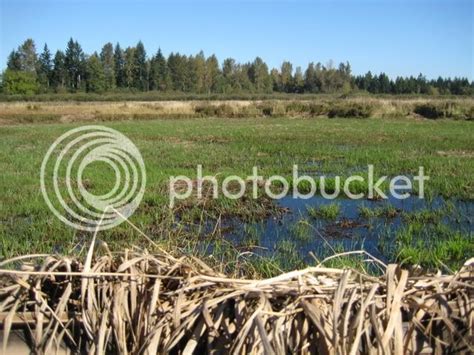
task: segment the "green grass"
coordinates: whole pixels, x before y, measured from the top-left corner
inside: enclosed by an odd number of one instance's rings
[[[429,223],[436,223],[440,222],[442,218],[445,214],[443,210],[440,209],[436,210],[423,209],[415,212],[409,213],[404,213],[403,215],[404,219],[408,221],[409,222],[414,222],[426,224]]]
[[[340,205],[336,203],[326,205],[322,205],[318,207],[307,207],[308,213],[311,217],[316,218],[333,219],[337,218],[340,213]]]
[[[377,209],[371,208],[367,206],[363,205],[360,205],[358,209],[359,215],[364,218],[369,218],[378,217],[377,212],[378,212]]]
[[[300,219],[289,228],[291,228],[291,232],[294,237],[296,240],[305,242],[306,241],[310,241],[312,236],[312,227],[310,223],[307,219]]]
[[[429,225],[419,222],[412,222],[396,233],[394,252],[402,264],[417,265],[426,268],[447,268],[450,270],[455,270],[459,268],[460,262],[470,256],[474,255],[474,233],[464,233],[453,231],[441,224]]]
[[[254,226],[246,224],[244,226],[244,234],[245,232],[244,239],[244,245],[248,247],[251,247],[258,246],[260,242],[260,237],[258,229]]]
[[[140,149],[147,168],[147,185],[143,202],[130,220],[166,250],[203,255],[226,271],[236,267],[239,253],[222,236],[223,232],[218,228],[207,231],[203,228],[201,217],[237,216],[249,221],[261,219],[273,207],[264,199],[235,202],[222,199],[192,208],[186,207],[178,217],[168,210],[167,178],[172,175],[196,175],[196,164],[203,164],[204,174],[217,175],[220,182],[226,176],[235,174],[245,177],[251,174],[253,166],[259,166],[259,174],[265,177],[275,174],[291,177],[292,164],[297,164],[304,170],[309,162],[318,162],[317,173],[347,176],[354,170],[362,171],[367,164],[373,164],[377,175],[417,174],[419,165],[425,166],[425,174],[430,176],[425,192],[428,196],[441,195],[449,198],[474,199],[474,161],[465,152],[472,154],[472,122],[465,121],[393,119],[289,119],[273,118],[231,119],[205,118],[196,119],[129,121],[103,123],[127,135]],[[84,253],[83,247],[92,238],[89,233],[75,231],[61,223],[48,209],[40,192],[39,173],[42,160],[51,143],[62,134],[79,124],[26,124],[0,127],[0,259],[26,253]],[[270,275],[301,263],[287,245],[272,257],[251,259],[242,269],[248,267],[251,273]],[[149,244],[128,225],[123,224],[113,229],[100,233],[98,237],[112,249],[136,246],[150,248]],[[453,267],[457,248],[466,246],[463,238],[441,234],[440,240],[446,237],[447,243],[434,244],[433,251],[440,258],[447,257],[447,263]],[[100,193],[110,187],[110,176],[98,164],[87,169],[87,177],[91,182],[91,192]],[[419,246],[415,241],[407,242],[400,236],[399,261],[423,262],[412,256],[411,249],[421,254],[430,249],[430,245]],[[328,218],[335,218],[339,212],[335,204],[317,211]],[[209,239],[215,248],[211,256],[200,248],[198,242]],[[259,240],[250,233],[246,244],[256,244]],[[412,231],[415,239],[420,235]]]

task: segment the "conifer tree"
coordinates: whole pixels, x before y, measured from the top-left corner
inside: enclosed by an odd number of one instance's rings
[[[160,48],[157,53],[152,59],[150,69],[150,89],[155,90],[165,91],[170,89],[170,80],[168,71],[166,58],[165,58],[162,53]]]
[[[111,42],[105,44],[102,49],[100,54],[100,58],[104,72],[105,78],[105,90],[111,90],[115,88],[115,71],[114,50],[113,46]]]
[[[118,88],[126,87],[125,62],[125,59],[123,50],[121,48],[119,43],[117,43],[114,50],[114,57],[115,83]]]
[[[84,79],[85,69],[85,56],[79,43],[71,38],[68,43],[65,54],[65,65],[68,76],[67,79],[67,83],[70,90],[74,92],[80,89],[83,85],[82,80]]]
[[[98,92],[98,93],[102,92],[107,88],[106,77],[102,63],[97,53],[95,52],[87,59],[86,72],[86,88],[87,92]]]
[[[354,90],[364,90],[371,93],[420,94],[437,95],[441,94],[474,95],[474,83],[466,78],[439,78],[435,80],[428,80],[422,75],[406,77],[398,77],[392,81],[384,72],[374,75],[369,71],[366,75],[353,76],[348,62],[335,66],[331,60],[327,65],[309,63],[304,75],[299,67],[293,72],[293,65],[287,61],[283,62],[279,70],[275,68],[270,71],[266,63],[259,56],[251,63],[238,64],[232,57],[225,59],[221,68],[217,59],[213,54],[207,59],[202,51],[193,57],[171,52],[167,60],[160,50],[148,61],[145,49],[141,41],[134,47],[130,47],[123,51],[117,42],[115,49],[111,43],[104,45],[100,53],[87,58],[78,42],[70,38],[65,53],[57,51],[53,61],[46,43],[41,54],[37,55],[34,40],[28,39],[10,53],[7,59],[7,69],[2,75],[3,89],[9,92],[26,92],[31,93],[53,89],[60,91],[66,89],[72,92],[84,89],[91,91],[112,90],[116,87],[140,90],[172,90],[185,92],[206,93],[220,92],[225,93],[277,92],[300,93],[348,93]],[[95,79],[92,73],[98,73],[99,78]],[[100,66],[95,62],[99,57]]]
[[[148,90],[148,78],[146,56],[146,52],[143,43],[139,41],[135,49],[134,54],[133,77],[133,86],[137,89],[143,91]]]
[[[124,71],[125,87],[130,88],[128,89],[134,88],[134,84],[135,62],[135,48],[133,47],[128,47],[125,49],[124,56]]]
[[[18,51],[13,50],[12,53],[11,51],[7,60],[7,69],[14,71],[18,71],[22,69],[21,66],[21,60],[20,55]]]
[[[53,62],[52,78],[51,83],[53,88],[59,91],[63,90],[65,87],[67,79],[67,72],[65,64],[65,56],[63,52],[58,50],[55,55]]]
[[[37,70],[38,74],[38,79],[42,87],[47,90],[50,88],[51,84],[53,64],[52,62],[51,53],[48,48],[47,44],[45,44],[42,52],[39,57],[38,62],[38,66]]]
[[[188,72],[187,63],[187,58],[183,55],[171,53],[168,58],[168,65],[170,77],[171,81],[172,89],[178,91],[187,91]]]

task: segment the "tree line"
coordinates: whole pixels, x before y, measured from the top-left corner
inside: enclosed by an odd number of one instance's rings
[[[206,57],[202,51],[196,55],[188,56],[173,52],[166,58],[160,49],[149,57],[141,40],[136,46],[123,49],[119,44],[106,43],[99,53],[86,54],[79,43],[71,38],[68,42],[65,51],[58,50],[53,56],[46,43],[40,55],[37,51],[33,39],[28,39],[8,55],[7,68],[2,74],[1,89],[5,94],[29,94],[53,92],[94,92],[98,93],[123,90],[142,91],[184,92],[202,94],[221,93],[225,94],[240,93],[349,93],[353,91],[365,91],[376,94],[439,94],[470,95],[474,94],[474,83],[465,78],[439,78],[435,80],[428,80],[422,75],[390,79],[384,72],[374,76],[370,71],[366,75],[353,76],[349,62],[334,65],[331,61],[325,65],[310,62],[304,72],[301,67],[295,67],[288,61],[283,62],[280,68],[269,69],[268,65],[259,57],[248,63],[239,63],[231,58],[225,59],[221,65],[215,55]]]

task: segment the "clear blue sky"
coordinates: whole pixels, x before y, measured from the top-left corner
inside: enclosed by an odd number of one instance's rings
[[[421,72],[429,78],[444,76],[464,76],[474,80],[473,48],[474,37],[473,24],[474,0],[417,0],[305,1],[301,0],[273,1],[157,1],[27,0],[1,0],[1,25],[0,68],[5,68],[7,54],[29,36],[33,38],[40,50],[46,41],[52,50],[63,49],[70,36],[78,40],[86,52],[98,51],[106,41],[120,42],[123,47],[136,44],[137,40],[142,40],[150,56],[160,47],[166,55],[175,50],[185,54],[194,54],[203,49],[206,55],[215,53],[221,62],[225,57],[233,57],[241,62],[249,61],[259,55],[272,67],[280,65],[283,60],[288,60],[305,68],[309,61],[325,63],[331,59],[337,62],[349,60],[355,74],[384,71],[390,76],[417,74]]]

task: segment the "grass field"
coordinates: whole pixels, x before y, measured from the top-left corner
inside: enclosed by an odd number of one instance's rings
[[[390,244],[387,260],[434,267],[456,268],[466,259],[474,255],[472,224],[465,231],[452,230],[442,222],[448,215],[455,219],[456,207],[448,208],[460,200],[471,206],[474,198],[474,129],[470,121],[416,119],[412,117],[356,119],[348,118],[211,118],[155,119],[103,123],[121,132],[131,139],[141,151],[147,170],[147,185],[144,199],[131,221],[162,247],[168,250],[203,256],[209,263],[226,272],[240,275],[267,276],[317,261],[303,257],[314,244],[303,248],[297,243],[315,239],[314,234],[321,233],[327,238],[337,239],[328,228],[314,231],[317,226],[305,227],[305,219],[294,226],[293,232],[266,254],[257,253],[262,237],[255,223],[279,213],[275,205],[263,199],[234,203],[221,199],[200,204],[184,204],[173,210],[168,209],[168,176],[181,175],[196,176],[196,164],[202,164],[205,174],[216,175],[220,181],[227,175],[248,176],[256,165],[263,176],[275,174],[290,176],[293,163],[320,174],[339,174],[343,176],[366,171],[367,164],[374,164],[376,175],[416,175],[421,164],[430,178],[425,189],[430,202],[442,197],[445,202],[439,216],[432,210],[399,213],[401,224],[394,237],[394,244],[384,239],[382,229],[378,248],[383,251]],[[42,160],[51,143],[59,136],[80,123],[35,124],[5,125],[0,127],[0,219],[1,259],[26,253],[52,253],[82,254],[91,234],[74,230],[62,224],[48,209],[40,192],[39,175]],[[153,247],[129,226],[124,224],[100,234],[103,250],[136,246],[152,249]],[[93,193],[111,188],[110,171],[100,165],[91,165],[85,176]],[[315,210],[307,220],[319,219],[336,220],[328,223],[343,223],[346,216],[335,206]],[[236,243],[226,233],[223,220],[236,218],[242,226],[243,239]],[[361,205],[357,217],[366,220],[380,217],[384,213],[391,218],[390,211],[374,210]],[[354,265],[360,263],[359,257],[331,260],[332,265]],[[330,255],[334,251],[348,251],[347,243],[338,244],[337,240],[327,253],[318,254],[317,258]],[[426,244],[427,234],[431,244]]]

